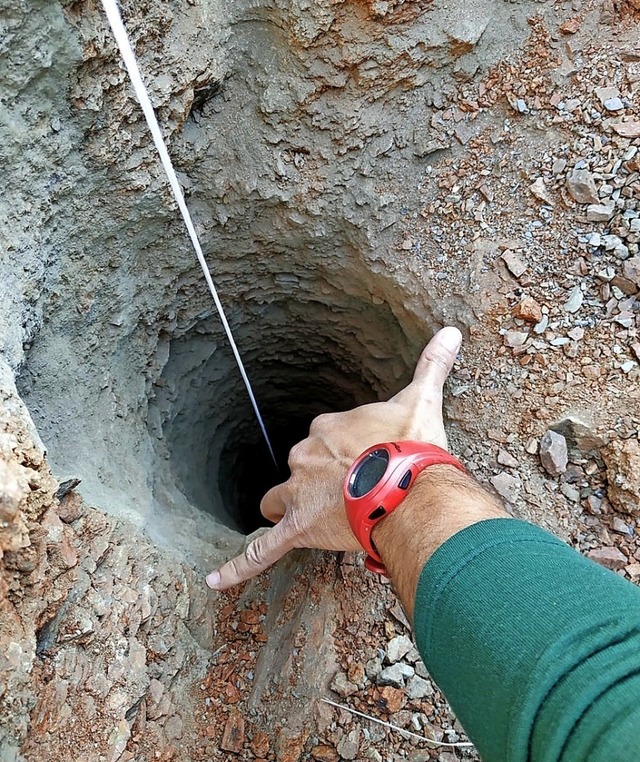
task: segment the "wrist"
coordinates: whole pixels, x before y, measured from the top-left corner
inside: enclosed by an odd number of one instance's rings
[[[434,552],[452,536],[466,527],[486,519],[510,517],[498,499],[486,491],[474,478],[450,465],[438,464],[425,469],[417,478],[403,502],[387,517],[373,528],[372,539],[382,558],[406,610],[411,615],[418,578],[425,564]]]

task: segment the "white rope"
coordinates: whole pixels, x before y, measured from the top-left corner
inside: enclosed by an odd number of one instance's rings
[[[217,291],[207,264],[189,211],[186,203],[146,88],[143,82],[137,62],[118,8],[116,0],[102,0],[102,4],[129,75],[137,97],[144,114],[176,201],[180,210],[194,249],[215,303],[221,321],[227,336],[261,430],[276,468],[277,461],[250,382]]]

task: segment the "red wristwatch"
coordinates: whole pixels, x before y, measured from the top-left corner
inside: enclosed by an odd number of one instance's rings
[[[371,540],[371,533],[374,526],[400,505],[419,473],[430,466],[442,464],[451,465],[464,472],[464,466],[445,450],[435,445],[416,441],[401,441],[375,445],[361,454],[349,470],[343,488],[347,517],[352,530],[367,554],[365,566],[368,570],[386,576],[386,570],[380,556]]]

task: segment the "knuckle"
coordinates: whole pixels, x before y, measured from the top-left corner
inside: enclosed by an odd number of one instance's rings
[[[300,465],[304,458],[307,447],[307,440],[303,440],[292,447],[289,453],[288,460],[288,464],[291,469],[298,465]]]
[[[245,556],[249,565],[253,567],[261,566],[262,562],[262,555],[258,541],[254,539],[247,547],[245,551]]]
[[[318,416],[312,421],[310,428],[310,432],[312,435],[319,432],[325,430],[332,423],[336,416],[336,414],[329,413],[325,413]]]

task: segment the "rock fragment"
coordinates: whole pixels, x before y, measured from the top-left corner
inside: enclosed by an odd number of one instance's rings
[[[490,482],[498,494],[511,504],[515,503],[519,494],[521,483],[520,479],[506,472],[502,472],[490,478]]]
[[[587,556],[601,565],[615,571],[624,568],[628,562],[627,558],[621,551],[614,547],[604,547],[594,549],[588,552]]]
[[[381,708],[386,711],[393,714],[394,713],[400,711],[405,701],[405,695],[403,690],[389,686],[385,686],[379,689],[379,703]]]
[[[357,687],[354,683],[350,682],[344,672],[338,671],[334,677],[330,685],[330,689],[342,697],[345,698],[352,695],[358,691]]]
[[[415,675],[408,680],[405,691],[408,697],[412,700],[416,700],[424,698],[433,694],[433,688],[430,682],[421,677]]]
[[[637,439],[629,439],[625,440],[614,440],[601,452],[606,466],[608,485],[607,489],[609,500],[619,511],[636,516],[640,514],[640,444]]]
[[[508,451],[504,449],[500,449],[497,456],[497,462],[501,465],[513,468],[518,468],[518,462]]]
[[[623,266],[623,274],[626,279],[634,283],[640,289],[640,254],[633,257],[626,260]]]
[[[593,175],[587,169],[573,169],[568,172],[566,179],[567,190],[574,200],[581,204],[598,204],[600,200]]]
[[[619,122],[612,125],[613,130],[620,136],[633,139],[634,138],[640,137],[640,121],[635,120],[633,121]]]
[[[318,762],[339,762],[340,757],[337,751],[334,747],[324,744],[319,744],[311,749],[311,757]]]
[[[391,686],[396,688],[400,688],[404,687],[404,682],[405,676],[404,671],[400,664],[394,664],[382,670],[378,676],[377,681],[379,685],[387,686]]]
[[[245,738],[245,728],[243,716],[239,711],[232,711],[229,716],[225,724],[222,737],[220,744],[221,749],[232,753],[239,754],[243,749]]]
[[[390,664],[394,664],[404,657],[408,653],[413,649],[413,643],[409,638],[403,635],[392,638],[388,643],[386,651],[386,656],[387,660]]]
[[[568,456],[567,443],[565,437],[550,429],[546,431],[541,439],[540,444],[539,454],[542,466],[550,475],[554,477],[558,476],[566,471],[568,460]]]
[[[519,331],[511,330],[513,331],[507,331],[504,336],[504,343],[509,347],[514,348],[522,346],[525,344],[529,336],[528,333]]]
[[[536,324],[541,320],[543,315],[541,306],[532,296],[524,296],[521,300],[513,309],[512,312],[513,316],[523,320],[527,322]]]
[[[533,196],[550,206],[555,205],[549,194],[549,191],[546,186],[543,178],[539,177],[535,181],[529,188],[529,189]]]
[[[517,278],[521,277],[527,269],[527,266],[516,253],[508,249],[506,249],[501,256],[502,259],[511,273]]]
[[[595,453],[605,446],[606,442],[590,425],[574,415],[568,415],[549,428],[565,438],[569,452],[584,455],[589,455]]]
[[[586,216],[588,221],[595,222],[606,222],[610,220],[615,211],[615,200],[611,200],[601,204],[592,204],[587,207]]]
[[[360,742],[360,729],[353,729],[338,742],[336,749],[340,757],[345,760],[355,760],[358,754]]]
[[[566,312],[573,313],[578,311],[582,305],[584,297],[580,285],[576,285],[572,290],[567,300],[563,306],[563,308]]]

